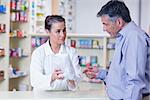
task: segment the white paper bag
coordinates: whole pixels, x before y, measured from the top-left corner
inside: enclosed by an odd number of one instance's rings
[[[68,54],[55,54],[57,55],[52,55],[52,65],[53,65],[55,69],[61,69],[64,73],[63,72],[64,78],[71,80],[74,80],[75,78],[75,72],[72,64],[70,58]]]

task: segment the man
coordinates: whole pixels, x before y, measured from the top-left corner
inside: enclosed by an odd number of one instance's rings
[[[116,44],[115,49],[114,56],[111,62],[110,67],[107,75],[107,71],[103,70],[95,71],[87,68],[85,72],[88,77],[93,77],[101,79],[106,83],[106,88],[108,96],[111,100],[140,100],[144,97],[148,99],[150,91],[150,61],[150,39],[147,34],[138,27],[131,19],[129,10],[123,2],[115,0],[112,0],[102,7],[100,11],[98,12],[97,17],[100,17],[103,25],[103,29],[109,33],[111,37],[116,38]]]

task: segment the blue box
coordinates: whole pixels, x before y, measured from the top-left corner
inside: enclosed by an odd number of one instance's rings
[[[6,6],[2,5],[0,5],[0,13],[6,13]]]

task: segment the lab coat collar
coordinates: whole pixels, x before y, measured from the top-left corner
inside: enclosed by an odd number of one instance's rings
[[[46,56],[53,54],[54,55],[61,54],[65,52],[66,52],[65,46],[66,45],[62,44],[58,53],[56,54],[53,52],[49,44],[49,40],[50,42],[49,38],[45,44],[45,47],[44,48]]]

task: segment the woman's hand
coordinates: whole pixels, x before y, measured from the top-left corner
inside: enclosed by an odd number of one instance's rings
[[[69,80],[67,81],[68,85],[68,89],[72,91],[75,91],[77,88],[75,80]]]
[[[63,73],[61,69],[55,69],[55,70],[52,74],[51,81],[55,81],[57,79],[64,79],[64,77]]]
[[[68,80],[68,83],[75,87],[75,81],[73,80]]]

